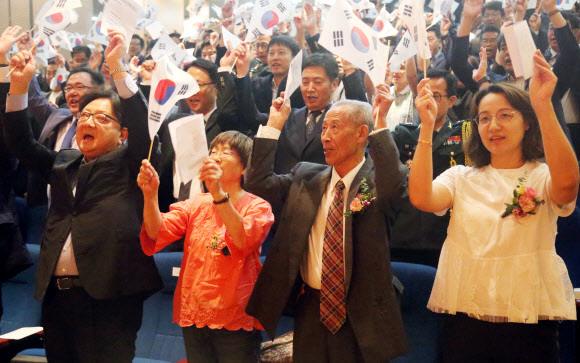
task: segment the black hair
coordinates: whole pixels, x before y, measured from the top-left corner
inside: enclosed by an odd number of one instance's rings
[[[114,116],[119,122],[121,128],[125,127],[125,120],[121,103],[118,94],[113,91],[109,90],[99,90],[97,91],[89,92],[82,97],[79,103],[79,110],[81,111],[90,103],[95,100],[100,99],[106,99],[110,100],[112,105]]]
[[[143,49],[145,44],[144,40],[139,35],[135,34],[133,34],[131,39],[138,39],[141,47]]]
[[[181,38],[181,34],[177,32],[174,32],[169,34],[170,37],[174,37]]]
[[[433,32],[438,39],[441,39],[441,32],[439,27],[435,26],[432,27],[428,29],[427,28],[427,32]]]
[[[501,50],[501,46],[506,43],[505,37],[503,33],[500,33],[497,40],[497,48],[499,52]]]
[[[457,77],[449,71],[441,69],[434,69],[428,69],[427,74],[427,78],[432,79],[439,78],[443,78],[446,83],[446,92],[448,97],[457,96],[458,82]],[[420,76],[420,80],[424,78],[423,76]]]
[[[315,66],[323,67],[330,81],[333,82],[338,77],[339,73],[338,63],[331,54],[327,53],[315,53],[303,59],[302,67],[302,71],[308,67],[317,67]]]
[[[293,38],[289,36],[285,35],[279,35],[272,37],[272,38],[269,43],[268,48],[268,52],[272,45],[278,44],[279,45],[284,46],[290,49],[292,53],[293,56],[296,56],[300,50],[301,49],[299,43]]]
[[[252,151],[253,142],[251,138],[240,132],[231,130],[232,131],[226,131],[219,134],[212,140],[209,146],[210,152],[217,145],[221,145],[226,144],[238,154],[243,165],[244,169],[246,168]]]
[[[74,46],[71,52],[71,57],[74,57],[74,55],[80,53],[84,53],[86,56],[88,61],[91,55],[91,51],[89,47],[81,45],[81,46]]]
[[[565,20],[570,23],[572,30],[579,29],[580,29],[580,18],[578,15],[571,11],[562,11],[561,13]]]
[[[485,3],[482,7],[482,18],[484,15],[486,10],[500,11],[502,17],[505,16],[505,12],[503,8],[502,3],[501,1],[492,1]]]
[[[102,73],[96,71],[88,67],[84,66],[78,66],[80,67],[73,68],[70,72],[68,78],[69,79],[73,74],[80,73],[87,73],[90,75],[93,86],[100,87],[104,87],[105,83],[105,79]]]
[[[208,60],[202,58],[198,58],[191,63],[183,70],[188,71],[191,67],[195,67],[201,69],[207,73],[212,83],[217,83],[218,79],[218,66],[214,63]]]
[[[491,25],[489,25],[484,27],[480,34],[480,39],[483,35],[484,34],[490,32],[496,33],[499,35],[501,32],[501,30],[495,26]]]

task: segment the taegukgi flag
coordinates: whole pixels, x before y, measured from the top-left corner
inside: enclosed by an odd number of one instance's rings
[[[274,0],[256,0],[252,14],[245,41],[250,42],[257,38],[260,34],[271,34],[273,27],[290,16],[290,5],[288,1]]]
[[[163,121],[168,113],[178,100],[188,98],[197,93],[200,89],[198,84],[192,75],[179,69],[168,57],[162,57],[157,63],[151,81],[151,90],[149,100],[149,107],[148,118],[149,132],[152,140],[158,131]]]

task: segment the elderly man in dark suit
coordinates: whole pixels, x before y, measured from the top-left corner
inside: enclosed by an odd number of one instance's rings
[[[82,110],[76,132],[76,140],[80,150],[67,149],[56,152],[36,142],[30,131],[26,106],[28,88],[35,69],[34,56],[24,50],[11,59],[10,67],[14,69],[3,121],[6,143],[24,165],[39,171],[50,183],[52,201],[39,257],[35,295],[36,299],[42,300],[42,323],[45,333],[47,357],[50,362],[132,362],[135,352],[135,341],[141,322],[144,299],[162,286],[154,261],[143,253],[140,246],[139,235],[142,221],[141,210],[143,202],[136,180],[141,161],[148,153],[150,140],[146,125],[147,107],[143,96],[125,70],[113,75],[122,100],[113,92],[93,92],[84,97],[79,106]],[[109,67],[123,69],[122,58],[126,52],[127,44],[121,32],[110,32],[111,41],[105,52]],[[153,161],[159,156],[154,153]]]
[[[376,100],[377,130],[369,136],[373,128],[371,105],[358,101],[339,101],[331,107],[323,121],[321,138],[327,165],[300,162],[286,175],[274,174],[274,156],[279,141],[258,134],[255,140],[253,154],[245,176],[245,189],[271,202],[284,204],[280,224],[272,247],[257,281],[246,311],[258,319],[272,338],[277,323],[286,306],[295,310],[294,362],[384,362],[405,352],[406,342],[390,266],[388,240],[391,219],[398,204],[407,192],[406,182],[407,170],[399,160],[396,146],[386,127],[385,114],[392,100],[383,86]],[[290,106],[280,98],[272,105],[268,124],[264,129],[282,130],[290,112]],[[372,159],[364,154],[368,143]]]

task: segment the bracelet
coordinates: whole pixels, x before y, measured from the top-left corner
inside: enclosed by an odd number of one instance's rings
[[[129,69],[127,65],[123,65],[109,70],[109,74],[112,76],[117,73],[125,72],[129,72]]]
[[[553,10],[546,14],[550,17],[560,12],[560,10],[556,9],[554,10]]]
[[[432,146],[432,142],[431,141],[427,141],[419,139],[418,140],[419,143],[423,143],[427,145]]]
[[[229,193],[225,192],[226,195],[222,200],[216,201],[214,199],[213,203],[216,205],[222,204],[230,200],[230,198]]]

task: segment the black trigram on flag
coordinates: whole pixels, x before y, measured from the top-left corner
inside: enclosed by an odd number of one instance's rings
[[[377,38],[373,37],[372,36],[373,45],[375,52],[377,49]]]
[[[403,16],[411,17],[413,9],[413,7],[409,5],[404,5],[403,14]]]
[[[159,43],[159,50],[165,50],[166,48],[166,43]]]
[[[180,91],[176,94],[179,95],[185,95],[187,92],[189,87],[186,83],[185,85],[182,85]]]
[[[333,35],[334,47],[340,47],[344,45],[343,34],[343,32],[341,31],[333,31]]]
[[[259,31],[256,27],[255,29],[253,29],[252,33],[255,38],[256,38],[260,35],[261,35],[260,29]]]
[[[367,63],[369,71],[372,71],[374,68],[374,64],[373,59],[372,59],[367,62]]]
[[[414,27],[414,40],[417,44],[418,40],[418,27],[416,24]]]
[[[43,33],[49,37],[53,35],[56,32],[51,29],[45,27],[43,30]]]
[[[395,56],[399,54],[399,53],[398,49],[394,49],[396,50],[394,51],[392,56]]]
[[[269,1],[267,0],[260,0],[260,5],[261,7],[265,7],[269,5]]]
[[[410,44],[409,38],[403,38],[403,46],[406,48],[410,47],[409,46],[409,42]]]
[[[285,12],[286,11],[286,7],[281,3],[279,3],[278,2],[277,7],[281,12]]]
[[[66,4],[67,0],[59,0],[59,1],[56,6],[56,8],[60,8],[64,6]]]
[[[161,114],[155,111],[151,111],[150,120],[156,122],[161,122]]]
[[[350,10],[345,10],[344,13],[345,13],[345,17],[349,20],[352,19],[353,14],[352,13]]]

